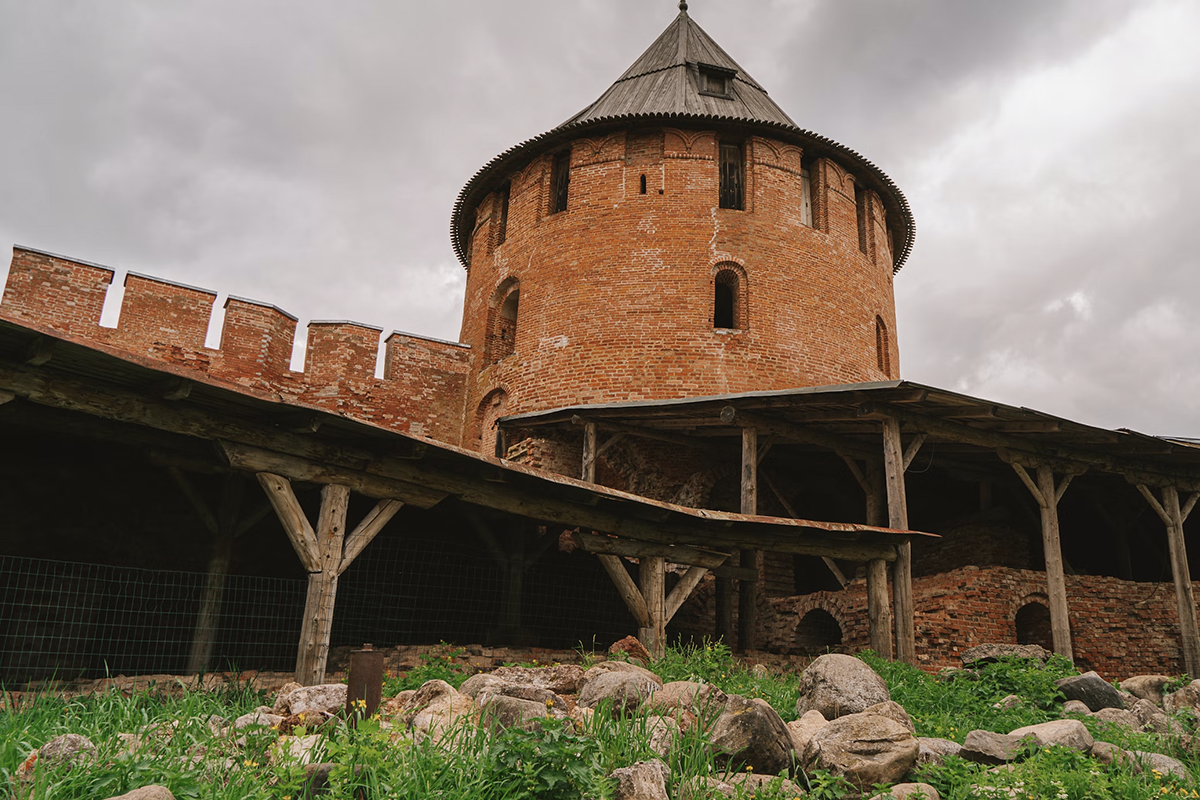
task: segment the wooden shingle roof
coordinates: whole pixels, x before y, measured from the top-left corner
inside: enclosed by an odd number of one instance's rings
[[[725,52],[684,10],[632,66],[596,101],[559,127],[618,117],[651,115],[700,116],[732,121],[768,123],[796,128],[796,124],[770,98],[765,89]],[[707,67],[715,67],[732,75],[732,85],[729,98],[703,94],[700,71]]]

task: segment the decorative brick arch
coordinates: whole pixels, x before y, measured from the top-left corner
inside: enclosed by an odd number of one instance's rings
[[[487,363],[497,363],[515,352],[519,306],[520,284],[519,279],[514,276],[509,276],[499,283],[488,302],[484,355]]]
[[[474,438],[478,445],[478,451],[485,455],[502,455],[497,452],[498,446],[498,435],[497,420],[505,414],[505,407],[507,403],[508,393],[503,387],[497,387],[486,393],[476,409],[474,423]]]
[[[1014,636],[1018,644],[1038,644],[1053,652],[1053,645],[1048,596],[1042,593],[1030,593],[1020,598],[1012,607],[1009,618],[1013,626]]]
[[[749,283],[745,267],[741,263],[731,260],[724,260],[712,265],[710,272],[710,281],[714,300],[712,324],[715,329],[748,330],[750,326],[749,303]]]

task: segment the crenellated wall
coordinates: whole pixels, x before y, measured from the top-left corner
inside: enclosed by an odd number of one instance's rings
[[[305,370],[297,373],[289,369],[298,318],[272,305],[238,297],[228,297],[219,349],[206,348],[205,341],[217,295],[211,291],[135,273],[128,273],[117,328],[99,326],[105,297],[114,276],[113,269],[16,246],[0,308],[0,317],[42,332],[151,365],[160,364],[181,375],[193,370],[196,379],[230,388],[269,394],[284,402],[309,406],[405,433],[460,445],[464,400],[473,351],[465,345],[393,331],[384,342],[384,377],[374,377],[382,328],[346,321],[314,321],[309,323]]]

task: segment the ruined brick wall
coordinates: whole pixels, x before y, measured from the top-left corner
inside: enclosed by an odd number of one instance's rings
[[[516,284],[520,295],[513,352],[495,360],[482,358],[469,389],[468,414],[495,389],[506,391],[508,415],[575,404],[683,397],[896,378],[899,364],[892,286],[892,265],[882,204],[874,192],[867,192],[870,236],[867,254],[860,251],[853,177],[829,159],[801,164],[801,149],[759,136],[746,138],[746,209],[718,209],[717,132],[669,129],[637,129],[573,141],[568,210],[550,214],[550,176],[553,153],[543,154],[512,175],[506,216],[500,191],[486,198],[476,212],[461,339],[482,353],[499,305]],[[746,313],[739,330],[713,329],[714,276],[723,263],[744,276],[740,289]],[[815,226],[801,223],[801,166],[814,166]],[[882,317],[890,333],[887,375],[878,366],[875,317]],[[498,226],[505,217],[505,240],[499,243]]]
[[[305,371],[292,373],[289,366],[298,319],[273,306],[237,297],[228,298],[219,349],[204,347],[216,293],[135,273],[128,274],[117,328],[99,327],[104,301],[114,270],[17,246],[0,307],[0,318],[175,373],[179,376],[266,395],[272,399],[317,408],[402,432],[459,445],[471,349],[463,345],[396,332],[385,340],[385,369],[382,379],[374,377],[381,329],[350,322],[314,322],[309,325]]]
[[[1099,576],[1066,576],[1075,661],[1082,669],[1095,669],[1107,679],[1118,679],[1137,674],[1178,674],[1183,667],[1173,585],[1165,583],[1140,583]],[[928,670],[961,666],[960,652],[979,644],[991,642],[1018,643],[1018,613],[1030,604],[1047,605],[1044,573],[1003,567],[969,568],[914,579],[918,664]],[[796,632],[808,613],[819,609],[834,617],[842,631],[842,648],[852,652],[866,648],[868,641],[865,580],[854,580],[844,591],[819,593],[773,600],[770,614],[759,613],[763,623],[759,634],[769,650],[788,653],[803,653]],[[687,606],[688,626],[701,632],[712,630],[709,610],[703,601]]]

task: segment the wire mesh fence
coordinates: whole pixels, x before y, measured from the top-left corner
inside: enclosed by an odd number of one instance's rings
[[[378,646],[446,642],[517,643],[567,647],[580,643],[607,643],[630,633],[633,625],[611,583],[593,558],[551,552],[527,565],[515,560],[503,565],[473,547],[459,542],[380,536],[339,579],[331,639],[332,646],[371,642]],[[0,556],[0,682],[8,686],[51,677],[73,679],[125,674],[185,673],[194,645],[207,576],[200,573]],[[243,669],[289,671],[294,668],[306,594],[306,579],[226,575],[207,663],[208,670]]]

